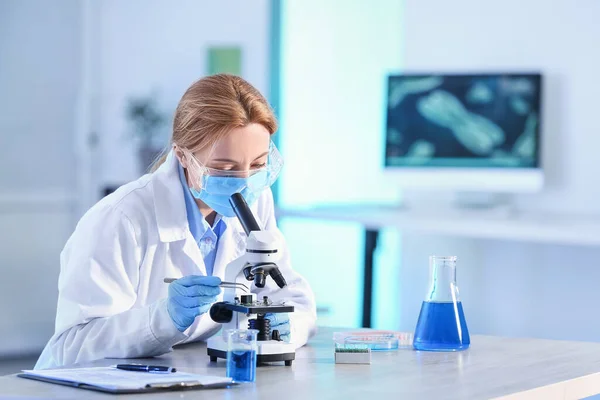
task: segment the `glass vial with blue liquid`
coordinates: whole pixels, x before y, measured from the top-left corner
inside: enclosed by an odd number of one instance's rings
[[[429,288],[421,309],[414,336],[413,345],[414,349],[428,351],[458,351],[467,349],[470,344],[470,337],[466,322],[462,303],[459,297],[459,292],[456,280],[456,265],[457,257],[453,256],[446,257],[430,256],[430,267]]]
[[[256,378],[257,358],[257,338],[258,330],[250,329],[246,330],[236,329],[226,331],[228,347],[227,349],[226,372],[226,376],[232,378],[234,382],[255,382]]]

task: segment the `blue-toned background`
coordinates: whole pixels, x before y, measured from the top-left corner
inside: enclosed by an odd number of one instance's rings
[[[54,0],[51,6],[44,0],[0,0],[0,207],[0,262],[4,278],[0,282],[0,358],[19,360],[0,364],[0,374],[30,367],[54,329],[60,251],[81,215],[110,189],[141,176],[139,144],[125,115],[129,97],[151,98],[168,120],[155,140],[166,145],[170,132],[169,121],[180,97],[191,82],[208,73],[210,48],[240,48],[241,75],[269,97],[280,119],[281,128],[276,137],[286,164],[275,191],[279,209],[342,204],[399,203],[401,178],[384,174],[388,75],[409,72],[489,72],[541,71],[545,79],[541,103],[543,141],[538,145],[547,182],[542,193],[513,196],[523,215],[538,210],[568,215],[598,216],[600,212],[598,105],[600,55],[598,51],[600,3],[595,0],[568,1],[506,0],[501,4],[471,0],[385,0],[369,2],[361,0],[221,0],[181,0],[176,3],[166,0]],[[595,310],[600,301],[599,248],[412,234],[393,229],[382,230],[375,257],[375,298],[373,327],[413,330],[427,283],[427,257],[432,254],[451,254],[459,256],[458,280],[471,333],[600,341],[600,326]],[[360,326],[364,234],[362,225],[285,217],[279,221],[290,247],[295,268],[308,278],[317,295],[320,325]],[[461,150],[455,142],[440,147]]]

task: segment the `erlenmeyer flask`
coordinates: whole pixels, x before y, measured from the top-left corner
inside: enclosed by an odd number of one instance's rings
[[[430,268],[429,289],[421,309],[414,336],[413,345],[416,350],[439,351],[455,351],[467,349],[470,344],[470,338],[456,280],[456,263],[457,257],[453,256],[447,257],[430,256]]]

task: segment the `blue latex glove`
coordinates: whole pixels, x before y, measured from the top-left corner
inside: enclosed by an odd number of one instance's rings
[[[287,313],[269,313],[265,315],[266,319],[270,320],[271,331],[275,330],[279,330],[280,337],[283,341],[288,342],[290,341],[291,331],[290,322],[289,317]]]
[[[206,313],[217,300],[217,296],[222,292],[220,286],[221,280],[219,277],[211,276],[201,276],[191,275],[179,279],[169,284],[168,295],[167,309],[170,316],[178,330],[182,332],[192,324],[197,316]]]

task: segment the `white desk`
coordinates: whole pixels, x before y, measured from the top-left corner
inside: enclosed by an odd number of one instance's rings
[[[351,222],[358,223],[369,229],[377,229],[392,227],[411,232],[479,238],[524,241],[528,242],[588,246],[600,246],[600,216],[550,213],[506,214],[502,212],[448,209],[416,210],[397,208],[390,206],[366,205],[331,206],[325,207],[286,209],[279,209],[276,214],[280,217],[288,217]]]
[[[281,209],[277,210],[278,218],[289,217],[330,221],[339,221],[359,224],[365,227],[365,234],[362,327],[371,327],[372,290],[373,282],[373,260],[380,229],[389,227],[408,232],[487,239],[511,240],[538,243],[585,246],[600,246],[600,216],[534,213],[524,214],[508,214],[500,212],[482,210],[432,209],[406,209],[366,204],[309,208]]]
[[[367,399],[487,399],[500,397],[506,399],[577,399],[600,393],[600,343],[591,343],[473,336],[471,349],[457,353],[429,353],[406,350],[373,354],[371,365],[336,365],[332,358],[332,329],[323,329],[309,345],[299,350],[293,367],[278,365],[258,368],[256,383],[225,390],[170,392],[140,395],[118,395],[119,399],[139,398],[174,399],[280,399],[291,400],[326,399],[363,400]],[[4,399],[13,397],[75,399],[117,398],[111,395],[29,380],[10,375],[0,378],[0,398]],[[223,360],[215,364],[209,362],[204,343],[180,346],[174,352],[152,360],[129,360],[137,362],[170,363],[184,371],[225,375],[225,364]],[[86,365],[112,365],[116,360],[100,360]]]

